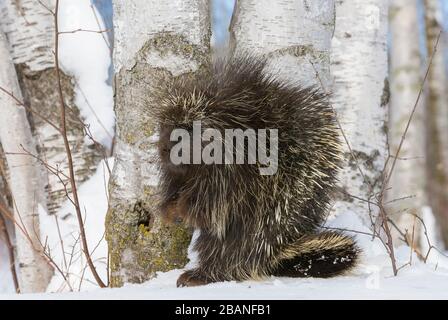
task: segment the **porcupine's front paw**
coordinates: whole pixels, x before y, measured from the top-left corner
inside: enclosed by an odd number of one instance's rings
[[[189,270],[180,275],[177,281],[177,287],[188,287],[205,285],[212,282],[209,278],[203,275],[202,275],[195,270]]]

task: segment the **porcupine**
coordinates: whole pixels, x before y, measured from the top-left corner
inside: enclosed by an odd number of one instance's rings
[[[155,92],[155,105],[154,114],[158,122],[159,134],[158,146],[160,162],[160,212],[165,221],[180,220],[201,232],[193,246],[198,254],[198,267],[183,273],[177,281],[177,286],[191,286],[229,280],[261,279],[269,275],[297,277],[330,277],[342,274],[355,266],[360,251],[352,237],[337,231],[322,231],[320,227],[327,215],[336,186],[338,170],[341,162],[341,144],[336,119],[327,97],[318,87],[310,87],[287,83],[266,72],[267,60],[247,54],[211,62],[205,69],[187,77],[179,76],[167,82]],[[201,121],[202,128],[227,129],[278,129],[278,171],[272,175],[261,175],[259,171],[260,163],[248,164],[172,164],[170,153],[175,142],[170,140],[171,130],[179,128],[192,132],[193,121]]]

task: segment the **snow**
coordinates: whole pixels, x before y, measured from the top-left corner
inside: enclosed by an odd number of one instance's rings
[[[85,122],[89,125],[92,136],[100,143],[110,148],[112,141],[115,119],[113,109],[113,96],[112,87],[107,83],[111,61],[111,54],[107,34],[81,31],[73,33],[60,34],[60,60],[62,69],[67,73],[72,75],[76,78],[75,95],[75,101]],[[90,0],[78,0],[74,1],[61,1],[59,11],[59,32],[67,32],[81,29],[93,31],[106,30],[101,15],[94,6],[91,6]],[[93,143],[90,139],[86,138],[86,143]],[[95,13],[98,19],[99,23],[95,20]]]
[[[431,208],[427,206],[422,208],[422,218],[425,223],[426,229],[421,227],[421,239],[425,239],[428,237],[429,242],[437,248],[443,249],[444,247],[442,236],[438,226],[438,224],[434,215]],[[423,241],[424,250],[429,250],[429,245],[427,241]],[[426,235],[425,233],[426,230]]]
[[[4,241],[3,240],[2,236],[0,236],[0,293],[6,293],[11,292],[11,293],[15,292],[15,291],[9,265],[10,263],[8,254],[8,250]],[[1,299],[1,294],[0,296],[0,301]]]
[[[448,258],[433,249],[427,263],[420,262],[414,254],[411,264],[402,268],[397,277],[393,276],[389,258],[381,242],[365,234],[353,233],[363,251],[359,266],[347,275],[329,279],[304,278],[300,279],[272,277],[262,281],[253,281],[216,283],[201,287],[185,288],[176,288],[176,279],[184,271],[176,270],[157,274],[156,278],[143,284],[128,284],[118,289],[99,289],[91,275],[80,247],[78,222],[72,204],[67,201],[54,216],[50,216],[40,207],[41,229],[45,235],[52,258],[67,277],[70,287],[59,272],[55,273],[46,293],[15,295],[9,270],[6,247],[0,243],[0,299],[154,299],[448,299]],[[65,72],[72,74],[76,80],[76,102],[95,139],[109,148],[114,128],[113,100],[112,89],[107,83],[111,61],[109,48],[101,33],[77,32],[61,35],[60,52],[61,65]],[[93,176],[79,187],[79,195],[85,218],[86,233],[93,259],[102,280],[106,279],[107,244],[103,237],[105,216],[107,211],[107,187],[109,175],[103,160]],[[61,1],[60,16],[60,31],[72,31],[77,29],[104,30],[104,24],[99,13],[100,27],[96,21],[89,0]],[[362,223],[357,214],[349,212],[333,218],[328,222],[328,227],[371,233]],[[425,208],[423,216],[431,242],[440,248],[440,240],[436,234],[436,223],[430,208]],[[402,246],[396,249],[398,265],[402,266],[409,262],[410,252],[408,247]],[[189,253],[190,262],[186,267],[193,267],[197,257],[190,244]],[[214,39],[216,43],[224,42],[227,35],[214,31]],[[214,18],[225,25],[231,17],[227,16]],[[230,1],[226,3],[226,13],[234,3]],[[109,168],[113,166],[113,159],[108,159]],[[223,1],[216,8],[225,7]],[[196,231],[194,239],[199,235]],[[59,217],[56,224],[55,216]]]
[[[47,232],[47,240],[54,260],[68,276],[73,292],[69,288],[60,274],[56,272],[45,294],[31,294],[15,295],[13,290],[7,268],[0,275],[0,299],[180,299],[448,299],[448,258],[432,250],[426,265],[413,256],[412,264],[401,269],[397,277],[393,277],[390,261],[381,242],[363,234],[354,233],[363,252],[359,266],[349,274],[331,279],[304,278],[300,279],[273,277],[259,282],[255,281],[215,283],[203,287],[183,288],[175,288],[176,280],[183,270],[174,270],[163,273],[158,273],[156,278],[143,284],[129,284],[117,289],[99,289],[86,265],[85,259],[81,252],[78,238],[78,226],[72,203],[66,202],[56,215],[60,218],[59,225],[65,253],[65,264],[54,216],[49,216],[41,209],[41,228]],[[108,171],[103,160],[93,176],[79,187],[79,194],[82,208],[85,213],[85,225],[90,249],[93,253],[93,258],[102,279],[106,279],[106,268],[107,246],[103,237],[105,216],[107,209],[107,195]],[[332,218],[326,225],[331,228],[341,228],[369,233],[368,228],[364,226],[358,216],[353,213],[347,213]],[[396,253],[399,267],[409,261],[410,252],[408,247],[403,246],[396,249]],[[196,259],[196,255],[190,244],[189,253],[190,262],[186,268],[193,267]],[[431,237],[430,211],[427,210],[428,234]],[[108,159],[109,166],[113,167],[113,159]],[[195,232],[193,239],[198,238],[199,232]],[[74,255],[69,263],[73,247]]]
[[[104,34],[80,31],[82,32],[60,34],[60,61],[62,69],[67,73],[74,76],[75,82],[75,102],[79,108],[84,121],[88,124],[92,135],[96,140],[107,147],[111,146],[115,120],[113,109],[113,94],[111,86],[106,83],[110,76],[111,56],[107,41],[108,37]],[[43,239],[47,238],[48,244],[51,251],[51,255],[64,272],[68,272],[72,286],[78,289],[85,265],[85,260],[81,254],[79,241],[75,240],[78,236],[77,222],[71,204],[66,203],[57,214],[65,251],[63,255],[56,224],[55,216],[48,216],[44,209],[40,207],[40,213],[42,221],[41,228]],[[105,188],[107,178],[101,173],[105,169],[100,165],[97,174],[81,187],[80,193],[87,218],[86,225],[91,251],[95,248],[104,231],[104,218],[107,207]],[[60,2],[59,15],[59,32],[68,32],[80,29],[87,30],[105,30],[102,16],[91,5],[89,0],[65,0]],[[0,240],[0,293],[9,292],[14,292],[9,265],[9,260],[4,242]],[[101,273],[105,279],[105,267],[106,247],[104,239],[93,254]],[[65,290],[60,274],[56,274],[50,286],[51,291]],[[93,285],[89,282],[91,277],[87,269],[82,285],[83,289]],[[73,261],[70,262],[71,250],[74,245]],[[92,143],[91,139],[86,139],[86,143]]]
[[[158,273],[156,278],[143,284],[127,284],[123,288],[109,289],[98,289],[92,282],[91,276],[87,271],[80,292],[67,292],[67,287],[63,288],[63,293],[49,293],[61,290],[62,278],[56,274],[46,294],[25,294],[21,295],[9,294],[0,295],[0,299],[105,299],[109,300],[140,299],[271,299],[448,299],[448,258],[436,254],[432,250],[430,262],[426,264],[420,261],[414,255],[412,264],[401,269],[397,277],[393,276],[390,261],[380,240],[372,240],[370,236],[356,233],[356,240],[363,250],[360,265],[347,275],[329,279],[272,277],[262,281],[227,282],[210,284],[202,287],[176,288],[176,280],[183,270],[174,270],[163,273]],[[100,239],[104,229],[103,221],[106,210],[106,192],[103,193],[105,172],[100,168],[92,178],[80,187],[81,200],[89,215],[87,215],[86,226],[91,248]],[[332,219],[327,226],[333,228],[343,228],[365,232],[369,232],[368,228],[364,227],[356,214],[348,213]],[[409,247],[401,246],[396,250],[398,266],[406,264],[409,260]],[[76,233],[76,223],[73,219],[72,229],[64,230],[64,241],[68,241],[66,246],[72,245],[68,232]],[[105,257],[106,249],[104,241],[93,254],[95,258]],[[71,269],[72,273],[82,272],[83,263],[77,262]],[[73,275],[72,279],[74,291],[78,291],[79,279]],[[105,278],[105,265],[97,263],[101,276]],[[189,254],[190,259],[196,260],[190,245]],[[71,209],[68,204],[61,209],[61,213]],[[57,235],[53,235],[52,244],[58,244]],[[59,251],[54,248],[55,256]],[[194,239],[199,235],[196,231]],[[60,254],[56,260],[62,259]],[[190,262],[188,268],[195,263]],[[55,222],[46,221],[50,224]]]
[[[107,34],[89,31],[106,30],[102,16],[89,0],[66,1],[60,1],[58,16],[59,20],[60,42],[59,46],[61,69],[75,78],[75,102],[79,109],[84,122],[88,125],[91,136],[98,142],[110,149],[114,130],[115,118],[113,110],[113,95],[112,88],[108,82],[110,75],[111,60],[110,39]],[[67,200],[55,215],[49,215],[42,206],[39,209],[41,232],[47,244],[50,255],[61,271],[55,270],[55,274],[48,288],[48,292],[58,292],[72,290],[85,290],[97,286],[88,267],[81,247],[78,223],[73,205]],[[103,160],[99,165],[95,174],[79,187],[79,195],[90,252],[100,276],[105,280],[107,273],[107,246],[104,236],[104,223],[107,210],[107,189],[109,173]],[[113,167],[113,159],[108,160],[109,169]],[[85,142],[89,144],[93,143],[87,136]],[[62,272],[67,279],[65,281]]]
[[[65,274],[73,290],[84,290],[96,287],[96,283],[90,271],[87,267],[85,258],[82,252],[79,237],[79,229],[74,207],[71,202],[66,201],[59,210],[56,215],[59,219],[56,225],[55,215],[49,215],[40,207],[41,230],[45,230],[45,234],[52,258]],[[104,223],[107,210],[108,196],[107,189],[109,174],[105,162],[102,161],[93,176],[79,187],[78,191],[80,203],[84,216],[84,224],[92,259],[100,276],[105,280],[107,275],[107,245],[104,237],[105,227]],[[48,292],[66,291],[70,289],[60,272],[56,272],[48,288]],[[108,165],[112,169],[114,159],[108,159]],[[58,224],[61,236],[59,237]]]
[[[175,281],[182,271],[176,270],[160,274],[153,280],[140,285],[128,284],[118,289],[99,289],[76,293],[46,294],[2,295],[0,299],[105,299],[109,300],[138,299],[184,299],[188,300],[201,299],[301,299],[448,299],[448,270],[443,270],[434,271],[432,266],[419,264],[407,269],[403,270],[398,277],[392,277],[388,267],[363,268],[351,275],[328,279],[313,279],[271,278],[261,282],[247,281],[241,283],[231,282],[211,284],[203,287],[181,288],[175,288]]]

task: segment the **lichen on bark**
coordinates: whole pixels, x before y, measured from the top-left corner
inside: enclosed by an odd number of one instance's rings
[[[157,271],[168,271],[175,268],[182,268],[188,262],[187,251],[191,238],[191,231],[182,225],[164,225],[157,214],[157,178],[158,174],[154,141],[156,127],[150,111],[155,102],[152,94],[154,86],[175,77],[183,77],[190,76],[202,69],[209,61],[209,32],[205,32],[202,44],[195,44],[180,34],[168,32],[158,32],[151,36],[134,56],[132,65],[120,68],[116,74],[115,85],[115,110],[117,117],[117,146],[115,154],[115,164],[109,185],[110,201],[106,221],[106,236],[109,246],[110,271],[110,287],[122,286],[125,282],[139,283],[154,277]]]

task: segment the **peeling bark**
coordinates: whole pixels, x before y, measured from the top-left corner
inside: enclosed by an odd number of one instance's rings
[[[44,70],[53,66],[53,61],[52,50],[54,42],[52,33],[54,29],[52,17],[49,11],[36,0],[5,0],[0,3],[0,27],[6,35],[11,46],[11,53],[14,64],[27,64],[31,70],[35,71]],[[41,2],[49,8],[54,8],[54,0],[42,0]]]
[[[76,180],[78,184],[87,180],[95,171],[102,156],[98,147],[94,145],[87,146],[84,141],[84,128],[80,120],[80,114],[74,102],[74,87],[71,77],[61,73],[63,91],[66,105],[68,106],[67,119],[68,137],[73,155]],[[25,102],[54,124],[58,125],[60,116],[57,106],[58,96],[56,88],[56,77],[55,68],[51,67],[44,70],[32,72],[26,65],[19,63],[16,67]],[[34,135],[38,144],[38,152],[41,158],[53,166],[58,167],[64,172],[68,172],[64,143],[59,132],[41,118],[28,113],[28,117],[30,121]],[[66,199],[66,194],[62,183],[57,176],[43,169],[42,174],[42,179],[47,196],[47,212],[54,215]],[[67,184],[67,189],[71,191],[67,178],[62,176],[62,181]]]
[[[56,102],[58,98],[56,87],[56,75],[54,65],[54,23],[53,18],[48,9],[54,10],[55,0],[47,0],[41,1],[47,8],[34,0],[6,0],[0,4],[0,29],[4,31],[10,43],[10,48],[25,103],[46,117],[54,124],[59,125],[59,115]],[[83,126],[79,119],[79,112],[74,102],[74,82],[70,75],[62,74],[62,84],[65,100],[69,110],[67,115],[68,137],[72,147],[77,183],[83,182],[94,173],[97,165],[102,158],[99,147],[86,145],[84,141],[85,136]],[[63,141],[59,133],[46,122],[30,113],[28,114],[33,134],[37,142],[37,149],[39,157],[55,167],[59,167],[63,172],[67,172],[67,166]],[[66,195],[62,182],[54,175],[42,168],[41,172],[47,196],[46,206],[49,213],[54,214],[66,199]],[[63,176],[63,183],[69,182]]]
[[[166,271],[184,266],[187,261],[187,250],[192,233],[181,225],[171,226],[162,225],[156,213],[158,172],[155,163],[155,124],[148,114],[148,110],[154,102],[151,98],[151,92],[155,81],[170,77],[185,76],[196,71],[206,63],[210,54],[209,42],[210,34],[208,0],[177,0],[173,1],[143,0],[123,1],[114,1],[115,46],[114,50],[115,82],[115,109],[117,121],[117,138],[114,152],[115,163],[109,185],[110,193],[109,209],[106,224],[106,236],[109,246],[111,277],[111,286],[120,286],[127,282],[140,282],[150,279],[158,271]]]
[[[13,98],[3,92],[0,95],[0,104],[2,112],[0,119],[0,140],[5,151],[9,174],[9,184],[13,198],[14,216],[16,230],[17,258],[20,275],[20,287],[22,292],[44,292],[52,275],[52,269],[42,256],[43,249],[41,245],[38,211],[39,205],[43,199],[43,193],[39,192],[39,175],[38,166],[35,159],[23,153],[23,148],[35,154],[36,150],[30,127],[26,115],[25,109],[17,104]],[[17,99],[21,99],[21,93],[14,67],[9,51],[9,47],[5,35],[0,31],[0,87],[9,89]]]

